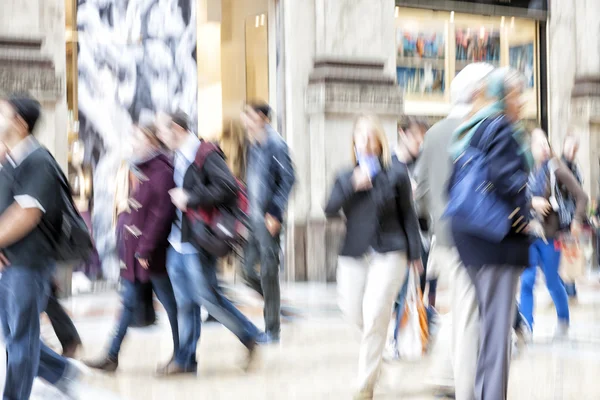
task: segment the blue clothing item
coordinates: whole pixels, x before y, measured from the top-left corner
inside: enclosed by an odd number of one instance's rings
[[[577,292],[576,285],[574,282],[570,283],[564,283],[563,281],[565,288],[565,289],[569,298],[576,298],[577,296]]]
[[[194,367],[197,343],[200,336],[200,319],[196,310],[201,304],[205,307],[208,313],[234,334],[247,347],[253,346],[260,332],[256,326],[251,322],[223,295],[219,286],[216,274],[216,259],[202,250],[197,254],[181,254],[170,246],[167,257],[167,267],[174,290],[178,308],[180,339],[180,348],[175,361],[182,368],[188,369]]]
[[[556,308],[559,321],[569,323],[570,318],[567,293],[561,279],[558,274],[561,255],[561,252],[555,248],[555,240],[550,240],[546,244],[542,239],[538,239],[530,246],[530,267],[525,270],[521,277],[521,289],[519,310],[532,328],[534,320],[533,316],[534,302],[533,290],[535,284],[537,268],[540,267],[544,273],[547,287],[549,291]]]
[[[283,139],[270,125],[266,125],[267,139],[263,144],[253,143],[248,148],[248,162],[246,179],[250,208],[250,214],[253,221],[263,221],[266,212],[282,222],[284,212],[287,206],[291,190],[295,182],[295,174],[287,145]]]
[[[532,197],[542,197],[546,198],[549,184],[549,171],[548,162],[544,162],[539,168],[532,170],[528,184],[528,188],[530,192]]]
[[[358,165],[367,170],[371,179],[375,177],[381,170],[381,164],[378,156],[368,156],[357,154],[356,156]]]
[[[125,336],[134,319],[134,314],[138,304],[139,293],[142,288],[142,284],[138,281],[132,282],[128,280],[123,280],[124,290],[122,296],[123,307],[116,332],[111,345],[108,355],[112,360],[117,360]],[[176,356],[179,349],[179,335],[177,313],[177,304],[171,282],[168,276],[153,276],[149,277],[153,289],[164,308],[167,313],[172,332],[174,355]]]
[[[186,141],[180,149],[175,152],[174,165],[174,181],[177,188],[183,188],[184,178],[187,171],[194,162],[197,153],[201,143],[199,139],[194,134],[190,133]],[[184,217],[182,211],[176,210],[176,219],[172,226],[169,238],[169,243],[179,252],[183,254],[196,254],[197,250],[192,244],[188,243],[182,242],[181,224]]]
[[[395,324],[394,331],[394,340],[397,340],[400,328],[400,323],[403,317],[405,310],[405,306],[407,290],[408,284],[409,270],[407,270],[403,285],[398,295],[396,302],[397,308]]]
[[[50,290],[50,280],[54,268],[40,268],[36,269],[12,265],[3,270],[0,280],[0,322],[8,357],[6,377],[3,400],[29,399],[34,379],[37,376],[58,387],[65,378],[69,363],[66,359],[56,354],[40,341],[40,314],[45,310]]]

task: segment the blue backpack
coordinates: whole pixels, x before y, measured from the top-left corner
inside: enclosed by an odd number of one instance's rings
[[[444,216],[452,219],[452,228],[479,238],[495,243],[499,243],[507,236],[511,229],[513,209],[510,204],[496,193],[494,186],[489,180],[489,167],[486,159],[486,155],[498,124],[502,121],[502,117],[497,117],[490,123],[482,134],[477,146],[473,146],[474,140],[454,163],[454,169],[450,181],[448,203]],[[476,136],[480,133],[476,132]]]

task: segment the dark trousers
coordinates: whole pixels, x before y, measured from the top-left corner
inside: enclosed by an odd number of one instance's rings
[[[142,304],[139,303],[140,291],[144,290],[145,284],[138,282],[131,282],[124,279],[124,289],[122,297],[123,305],[123,310],[121,314],[117,329],[108,354],[110,358],[117,359],[124,339],[128,329],[133,322],[136,309]],[[174,351],[175,357],[179,350],[179,335],[177,315],[177,305],[172,285],[168,275],[163,276],[153,276],[150,281],[151,287],[156,294],[158,299],[166,310],[172,332]]]
[[[37,376],[58,387],[67,379],[69,366],[68,361],[55,353],[40,341],[40,314],[46,309],[48,297],[50,292],[50,279],[54,268],[37,269],[12,265],[3,271],[0,280],[0,322],[8,356],[7,369],[3,400],[16,400],[29,399],[34,379]]]
[[[253,222],[252,227],[252,233],[248,242],[244,250],[244,260],[242,272],[242,277],[251,288],[261,295],[264,299],[264,307],[265,331],[275,338],[278,338],[280,334],[280,312],[281,304],[279,274],[280,270],[280,261],[279,257],[280,247],[280,240],[279,235],[273,237],[267,229],[264,222]],[[256,265],[260,263],[260,277],[256,270]]]
[[[131,327],[145,327],[153,325],[156,321],[156,315],[153,303],[153,289],[151,283],[147,282],[142,284],[138,293],[138,306],[134,313],[134,319]]]
[[[59,302],[57,298],[57,288],[54,282],[51,286],[51,291],[46,309],[46,313],[49,319],[57,337],[63,349],[64,350],[71,346],[76,345],[81,343],[81,340],[77,330],[71,319]]]

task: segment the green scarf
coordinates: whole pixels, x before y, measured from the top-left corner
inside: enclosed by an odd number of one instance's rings
[[[493,70],[484,80],[486,90],[486,96],[491,99],[495,99],[493,103],[483,108],[456,129],[453,133],[449,150],[453,158],[456,159],[466,150],[479,126],[487,119],[505,113],[505,107],[504,99],[506,95],[505,90],[506,75],[510,72],[510,69],[504,68]],[[521,122],[513,125],[514,132],[513,136],[517,141],[521,147],[520,155],[525,158],[530,169],[533,164],[533,157],[530,150],[528,136]]]

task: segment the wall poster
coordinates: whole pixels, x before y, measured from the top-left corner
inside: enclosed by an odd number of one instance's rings
[[[512,46],[509,49],[510,66],[523,74],[527,83],[528,88],[534,88],[534,43],[522,44],[524,45]]]

